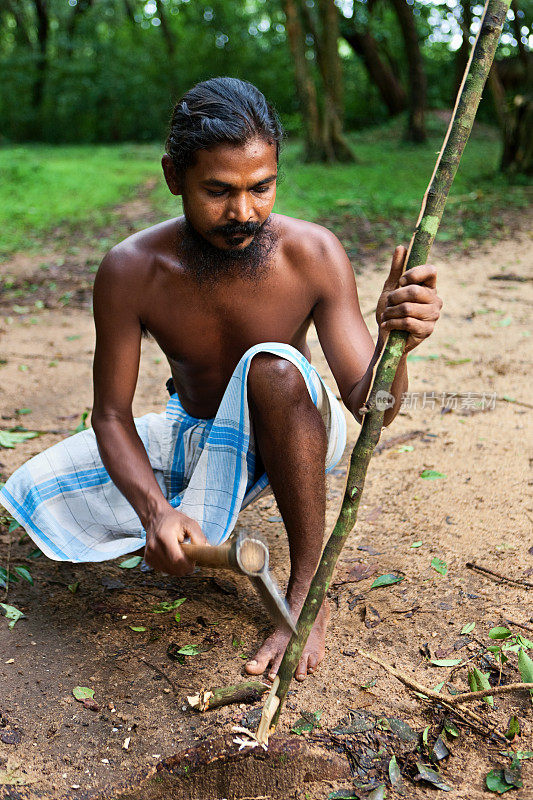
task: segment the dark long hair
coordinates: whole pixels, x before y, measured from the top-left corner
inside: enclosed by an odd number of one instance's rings
[[[276,155],[278,160],[283,131],[278,115],[261,92],[252,83],[229,77],[218,77],[199,83],[188,91],[174,107],[165,151],[172,159],[177,172],[181,174],[194,163],[194,155],[196,151],[225,143],[241,145],[258,136],[276,144]]]

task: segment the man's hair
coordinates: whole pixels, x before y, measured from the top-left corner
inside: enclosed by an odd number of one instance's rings
[[[217,77],[197,84],[185,94],[175,106],[171,118],[169,134],[166,143],[166,153],[171,157],[178,174],[183,174],[186,169],[193,164],[196,151],[224,144],[242,145],[256,137],[276,143],[276,157],[278,161],[283,131],[278,115],[259,90],[252,83],[229,77]]]

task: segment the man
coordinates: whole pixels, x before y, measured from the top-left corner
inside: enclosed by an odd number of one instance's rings
[[[217,78],[193,87],[175,107],[162,166],[171,193],[182,198],[184,214],[129,237],[105,256],[94,283],[94,313],[96,328],[92,428],[45,451],[15,473],[0,494],[2,501],[49,557],[77,561],[100,560],[131,552],[145,543],[144,558],[155,569],[182,576],[193,569],[180,546],[183,541],[220,543],[230,535],[239,511],[270,484],[288,533],[291,563],[287,600],[295,616],[299,612],[320,555],[325,521],[325,471],[338,462],[345,445],[345,421],[339,405],[311,365],[305,336],[312,321],[346,407],[357,419],[389,330],[408,330],[407,353],[431,333],[442,304],[436,293],[436,272],[430,265],[415,267],[399,279],[406,251],[398,247],[376,310],[380,333],[375,347],[360,312],[352,267],[336,236],[318,225],[272,213],[282,132],[275,113],[255,86],[235,79]],[[171,397],[165,413],[132,419],[132,402],[138,374],[141,337],[145,330],[154,337],[169,361],[172,377],[168,384]],[[245,668],[250,673],[275,675],[287,642],[287,631],[276,629]],[[322,607],[296,672],[299,680],[315,670],[323,655],[328,609]],[[385,415],[385,425],[394,418],[408,382],[404,357],[392,388],[395,402]]]

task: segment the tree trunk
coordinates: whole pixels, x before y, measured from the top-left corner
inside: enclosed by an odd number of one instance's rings
[[[324,140],[331,152],[329,161],[353,161],[353,154],[343,132],[344,107],[342,65],[338,51],[339,29],[339,23],[338,10],[333,0],[318,0],[318,13],[320,21],[322,45],[318,48],[322,55],[319,59],[319,65],[325,93],[324,102]]]
[[[176,49],[176,43],[165,14],[164,7],[161,0],[156,0],[157,13],[161,23],[160,27],[164,39],[168,57],[171,62],[174,57]]]
[[[418,143],[426,142],[427,137],[425,127],[426,93],[426,79],[415,21],[411,6],[404,0],[391,0],[401,29],[408,66],[409,82],[409,106],[408,125],[406,133],[406,139]]]
[[[377,42],[369,31],[360,32],[354,28],[353,23],[351,28],[343,31],[342,36],[362,60],[370,79],[378,90],[382,99],[388,110],[390,116],[395,116],[406,109],[406,94],[403,87],[393,72],[381,57]]]
[[[502,137],[503,146],[500,167],[501,171],[512,173],[533,174],[533,94],[516,94],[510,103],[507,98],[504,85],[501,79],[498,64],[494,62],[490,71],[488,81]]]
[[[34,4],[37,20],[37,42],[38,48],[36,66],[36,75],[33,87],[33,105],[37,118],[40,119],[44,95],[44,89],[46,80],[47,64],[47,54],[49,31],[49,21],[47,4],[46,0],[34,0]]]
[[[312,75],[310,65],[305,56],[305,37],[298,10],[295,0],[284,0],[284,8],[289,44],[294,63],[295,80],[298,99],[303,119],[305,146],[305,161],[316,161],[322,159],[322,145],[318,106],[316,89]]]
[[[472,21],[472,13],[470,0],[463,0],[462,5],[462,14],[461,27],[463,36],[461,46],[457,52],[455,63],[455,73],[454,90],[452,100],[454,100],[460,87],[471,49],[471,45],[469,40]]]

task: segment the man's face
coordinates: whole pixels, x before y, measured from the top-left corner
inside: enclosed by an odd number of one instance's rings
[[[186,170],[180,185],[185,217],[194,230],[205,240],[218,249],[236,252],[246,249],[252,242],[255,235],[268,218],[274,205],[277,173],[276,144],[260,138],[255,138],[240,146],[224,144],[212,148],[197,151],[194,164]]]

